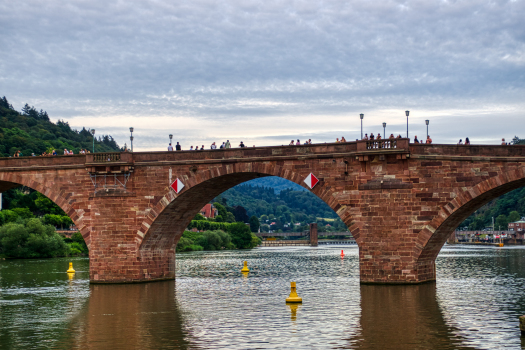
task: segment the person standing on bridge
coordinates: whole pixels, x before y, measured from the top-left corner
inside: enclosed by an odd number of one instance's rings
[[[227,149],[231,148],[231,144],[230,144],[229,140],[227,140],[225,146],[226,150]]]
[[[417,137],[417,134],[414,138],[414,142],[415,144],[419,144],[420,143]],[[393,138],[393,135],[391,135],[391,138]]]
[[[244,148],[245,146],[243,142],[244,141],[241,141],[239,147]]]
[[[216,143],[214,142],[213,142],[210,147],[210,149],[214,150],[217,149]]]
[[[171,143],[169,143],[168,150],[169,151],[173,151],[173,148]]]
[[[297,139],[296,145],[300,145],[300,141],[301,140]]]
[[[179,142],[177,142],[176,147],[176,151],[181,151],[181,144],[180,146]]]
[[[465,145],[470,145],[470,141],[468,137],[466,137],[465,141]]]
[[[432,140],[428,134],[426,141],[426,144],[432,144]]]
[[[463,145],[463,142],[461,138],[458,143],[458,145]]]
[[[220,147],[218,148],[223,149],[225,148],[225,143],[224,141]]]

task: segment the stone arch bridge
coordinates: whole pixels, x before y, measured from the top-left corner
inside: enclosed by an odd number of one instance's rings
[[[90,263],[90,279],[92,283],[113,283],[142,282],[175,278],[175,247],[184,229],[199,210],[214,197],[235,185],[262,176],[279,176],[306,187],[303,180],[312,172],[320,181],[311,191],[327,203],[344,221],[359,244],[360,278],[362,283],[418,283],[435,280],[435,259],[450,233],[477,208],[502,194],[525,185],[525,146],[471,146],[410,144],[408,139],[387,140],[290,146],[197,151],[126,153],[103,153],[69,156],[8,158],[0,158],[0,192],[23,184],[41,192],[61,207],[76,224],[89,247]],[[177,178],[185,185],[178,194],[169,186]]]

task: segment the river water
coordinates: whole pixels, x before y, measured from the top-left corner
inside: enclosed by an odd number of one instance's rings
[[[0,348],[5,349],[503,349],[525,349],[518,326],[518,316],[525,314],[525,250],[521,247],[497,247],[444,246],[437,260],[437,282],[413,286],[375,286],[359,284],[357,247],[313,247],[260,248],[249,251],[197,252],[177,254],[177,280],[129,285],[90,285],[88,278],[89,259],[84,258],[35,260],[0,260]],[[286,305],[285,300],[289,293],[291,280],[297,282],[297,292],[303,299],[302,305]],[[71,280],[65,272],[71,259],[77,272]],[[245,259],[251,271],[247,277],[239,272]],[[339,254],[344,249],[344,258]]]

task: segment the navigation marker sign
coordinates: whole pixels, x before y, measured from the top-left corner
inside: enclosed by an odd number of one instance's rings
[[[177,178],[175,180],[170,186],[177,194],[183,189],[185,185],[182,182],[182,181]]]
[[[304,181],[309,188],[312,189],[319,181],[317,177],[311,173],[304,179]]]

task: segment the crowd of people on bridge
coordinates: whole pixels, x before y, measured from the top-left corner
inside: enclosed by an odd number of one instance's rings
[[[45,151],[40,155],[42,156],[56,156],[58,155],[57,151],[54,148],[53,150]],[[73,155],[75,154],[73,150],[69,150],[65,149],[64,148],[63,155]],[[24,157],[23,153],[19,150],[17,150],[13,155],[12,157]],[[84,154],[91,153],[90,151],[85,149],[81,149],[78,154]],[[36,157],[35,153],[32,153],[31,156]]]

